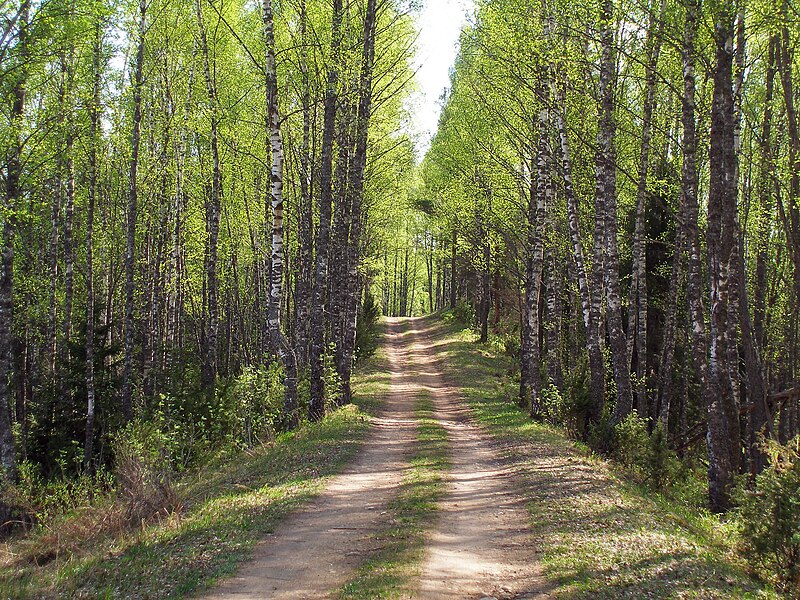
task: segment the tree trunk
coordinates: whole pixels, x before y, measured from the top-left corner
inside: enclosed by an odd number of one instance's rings
[[[222,178],[219,154],[218,125],[219,120],[216,84],[212,71],[208,43],[201,8],[201,0],[197,0],[196,7],[207,94],[211,107],[210,139],[212,156],[212,183],[210,193],[206,203],[206,229],[208,234],[206,267],[207,317],[202,365],[201,382],[204,389],[210,392],[216,380],[218,368],[219,293],[218,274],[218,248],[222,187]]]
[[[361,70],[359,84],[359,102],[356,123],[356,144],[348,178],[348,189],[351,195],[351,225],[348,251],[347,293],[346,297],[343,357],[342,388],[342,402],[346,404],[352,400],[351,376],[354,353],[358,312],[361,296],[361,289],[359,271],[361,252],[363,221],[362,209],[364,196],[364,183],[366,170],[368,138],[372,109],[372,87],[377,15],[377,0],[367,0],[363,34],[363,48]]]
[[[316,254],[311,313],[310,399],[309,416],[312,421],[321,419],[325,412],[325,391],[323,377],[323,362],[325,350],[325,294],[327,286],[328,262],[328,249],[330,237],[332,195],[332,174],[334,138],[338,97],[340,49],[342,38],[342,0],[333,0],[332,21],[331,54],[327,77],[327,87],[324,105],[320,174],[319,217],[316,240]]]
[[[560,356],[560,348],[562,317],[562,300],[561,291],[562,287],[560,273],[559,258],[554,248],[550,248],[547,259],[548,265],[548,271],[546,289],[547,319],[545,325],[545,331],[547,347],[547,368],[549,383],[559,389],[563,389],[563,377]]]
[[[542,104],[539,110],[538,121],[537,176],[536,185],[531,184],[529,205],[528,250],[526,269],[524,325],[527,340],[524,346],[526,353],[522,360],[528,363],[525,370],[527,377],[522,383],[521,400],[529,409],[531,417],[539,418],[541,411],[541,328],[539,311],[542,282],[544,243],[547,206],[552,203],[551,166],[551,154],[549,134],[551,124],[548,106],[551,100],[546,95],[550,88],[546,69],[541,69],[538,96]]]
[[[99,20],[95,25],[95,35],[92,60],[93,87],[90,109],[89,185],[88,190],[86,226],[86,321],[85,350],[87,409],[85,429],[83,467],[88,472],[93,472],[93,464],[92,460],[94,439],[95,403],[94,341],[94,313],[95,305],[93,259],[93,238],[94,212],[98,182],[98,169],[97,162],[101,111],[100,102],[102,35],[101,24]]]
[[[759,442],[759,434],[763,434],[765,427],[774,438],[773,417],[766,402],[767,384],[764,380],[764,371],[763,357],[766,346],[766,330],[765,325],[767,282],[767,269],[771,220],[769,216],[774,209],[772,205],[771,147],[774,85],[776,70],[776,56],[779,40],[777,34],[770,37],[765,87],[764,112],[761,131],[759,177],[758,189],[759,203],[755,239],[750,242],[756,247],[756,272],[755,276],[752,344],[755,346],[755,351],[762,360],[759,365],[759,373],[755,376],[762,386],[761,394],[754,398],[754,391],[748,386],[751,407],[747,425],[748,462],[752,478],[765,468],[767,458]]]
[[[739,440],[738,411],[730,374],[728,320],[732,317],[729,310],[730,285],[730,269],[734,243],[737,238],[734,215],[737,209],[734,103],[732,83],[734,16],[732,1],[726,0],[716,11],[714,18],[715,25],[714,40],[716,48],[711,122],[710,173],[707,238],[711,296],[711,340],[708,379],[706,390],[709,411],[707,441],[709,460],[709,494],[711,507],[718,511],[726,510],[730,503],[730,492],[739,467],[740,444]]]
[[[670,413],[672,405],[673,393],[673,381],[674,375],[673,368],[676,344],[678,299],[684,273],[685,245],[686,209],[685,194],[681,193],[678,209],[673,260],[670,279],[670,284],[666,304],[666,317],[664,327],[660,376],[661,400],[658,410],[658,419],[665,435],[668,434]]]
[[[686,205],[685,242],[689,253],[688,266],[687,291],[692,333],[692,355],[696,382],[700,390],[701,397],[705,400],[708,357],[708,346],[703,299],[704,289],[698,215],[698,195],[697,144],[695,112],[695,49],[694,40],[697,27],[698,0],[686,0],[686,7],[683,48],[683,83],[684,93],[682,102],[683,150],[682,185],[683,200]]]
[[[647,269],[646,259],[647,253],[646,231],[647,223],[648,178],[650,162],[652,119],[655,102],[656,82],[656,73],[661,47],[663,17],[666,5],[665,0],[661,0],[658,15],[652,14],[646,42],[647,56],[645,90],[642,124],[642,132],[637,189],[637,203],[633,250],[632,281],[630,291],[628,330],[628,347],[629,365],[633,364],[633,348],[636,352],[635,370],[636,376],[636,408],[640,416],[645,418],[649,416],[651,404],[648,394],[647,335],[648,304]]]
[[[137,49],[133,80],[133,117],[131,139],[131,155],[129,171],[129,187],[126,228],[124,344],[123,382],[122,391],[122,413],[124,421],[129,421],[133,418],[132,401],[132,374],[134,347],[135,253],[138,193],[137,183],[142,111],[142,95],[145,37],[147,29],[146,14],[148,4],[146,0],[139,0],[139,25]]]
[[[335,365],[340,378],[344,377],[345,334],[348,285],[347,281],[350,256],[349,247],[353,216],[352,211],[352,194],[349,189],[350,167],[355,150],[354,146],[355,142],[353,128],[357,109],[348,99],[342,102],[337,130],[337,142],[338,150],[334,178],[334,190],[333,223],[330,256],[338,258],[329,262],[329,319],[332,339],[335,345]],[[347,92],[340,95],[346,96]]]
[[[614,74],[615,64],[613,3],[609,0],[604,0],[601,6],[601,56],[599,92],[600,110],[597,140],[596,171],[597,220],[596,229],[602,229],[596,240],[605,251],[604,264],[606,291],[608,328],[614,375],[617,388],[617,400],[611,419],[614,424],[621,422],[632,410],[632,394],[626,337],[622,324],[619,272],[616,166],[616,149],[615,144],[616,126],[614,116]]]
[[[457,289],[456,285],[457,277],[457,232],[455,224],[453,223],[451,248],[450,283],[450,308],[455,310],[457,302]]]
[[[65,174],[66,178],[63,243],[64,259],[64,298],[62,330],[61,362],[65,364],[68,356],[72,330],[72,312],[74,292],[74,233],[75,191],[74,130],[75,126],[71,99],[74,75],[74,47],[64,61],[64,66],[66,81],[65,105],[61,109],[66,111],[65,154]],[[69,390],[62,389],[62,403],[67,399],[63,397]],[[63,382],[59,384],[64,388]]]
[[[434,247],[433,238],[428,231],[425,235],[426,246],[425,248],[426,252],[425,258],[428,287],[428,312],[433,314],[435,299],[434,278],[433,274],[435,261],[434,256]]]
[[[800,125],[796,111],[793,73],[794,65],[793,40],[787,24],[790,22],[788,0],[784,0],[781,4],[780,14],[783,25],[781,29],[777,58],[777,63],[782,86],[788,137],[789,191],[788,214],[783,210],[783,220],[789,254],[793,263],[794,305],[800,304]],[[797,316],[795,315],[791,336],[791,346],[789,354],[792,358],[789,367],[793,380],[792,384],[797,384],[798,333],[797,328]],[[779,200],[779,209],[783,207]]]
[[[561,176],[564,182],[564,193],[566,198],[568,222],[576,274],[589,355],[591,404],[589,410],[589,420],[594,423],[601,417],[605,402],[605,369],[601,343],[600,330],[601,319],[599,302],[594,301],[602,296],[602,277],[596,278],[601,268],[596,262],[593,266],[591,283],[588,277],[580,234],[580,226],[578,204],[572,181],[572,166],[568,134],[566,124],[566,103],[563,85],[558,85],[556,103],[559,108],[556,119],[559,138]],[[599,257],[595,252],[595,261]]]
[[[309,60],[307,47],[310,42],[308,35],[308,20],[306,0],[302,0],[300,8],[301,68],[303,88],[302,95],[303,129],[302,144],[300,150],[300,186],[301,190],[298,225],[298,269],[295,288],[296,323],[295,344],[298,363],[302,369],[308,365],[309,333],[308,321],[310,309],[312,283],[313,223],[312,191],[313,187],[311,145],[311,81],[309,73]]]
[[[269,141],[272,159],[271,180],[271,205],[273,218],[272,233],[272,253],[271,286],[269,308],[269,327],[273,345],[277,349],[285,371],[284,419],[289,430],[295,428],[299,425],[299,411],[297,385],[297,368],[294,350],[282,332],[280,312],[283,287],[283,166],[284,160],[277,95],[278,91],[275,56],[274,22],[272,4],[271,0],[263,0],[263,17],[266,52],[265,68],[267,100],[267,113],[270,129]]]
[[[30,0],[24,0],[20,10],[17,35],[21,67],[17,72],[12,92],[13,96],[11,123],[14,129],[11,133],[12,138],[6,165],[5,206],[5,222],[3,228],[2,251],[2,261],[0,275],[0,470],[0,481],[16,479],[16,459],[10,412],[10,392],[9,383],[12,367],[11,345],[13,332],[13,284],[14,244],[16,221],[15,215],[21,195],[20,182],[22,171],[21,156],[23,145],[21,131],[26,95],[28,50],[28,29],[30,13]],[[0,501],[0,512],[4,512],[2,505]]]

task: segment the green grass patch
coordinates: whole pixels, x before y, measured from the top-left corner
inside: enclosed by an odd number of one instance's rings
[[[2,598],[178,598],[209,586],[217,580],[233,573],[237,565],[251,557],[253,547],[289,513],[319,493],[330,476],[340,471],[359,448],[369,427],[369,415],[377,409],[389,386],[385,353],[379,352],[359,367],[355,382],[354,403],[334,412],[318,423],[304,425],[297,431],[282,435],[273,443],[218,459],[180,482],[177,491],[182,509],[139,528],[122,528],[98,540],[86,538],[68,553],[35,561],[26,560],[26,548],[36,544],[46,549],[60,535],[82,536],[79,530],[91,510],[99,513],[100,507],[88,507],[84,514],[65,519],[58,530],[36,531],[0,546],[0,586]]]
[[[560,429],[532,422],[516,404],[517,388],[508,377],[514,367],[509,357],[487,345],[476,344],[476,336],[454,321],[443,323],[438,316],[431,316],[421,326],[435,329],[437,342],[434,348],[447,376],[460,387],[475,416],[518,469],[525,486],[533,533],[540,546],[540,559],[546,576],[554,585],[553,596],[560,598],[773,598],[777,596],[748,576],[744,562],[734,551],[733,527],[705,510],[667,498],[627,479],[615,464],[591,454],[585,446],[569,439]]]
[[[428,392],[421,392],[415,404],[415,414],[419,422],[416,448],[408,469],[403,478],[398,496],[389,505],[388,527],[376,537],[381,548],[366,560],[358,570],[354,578],[341,588],[340,597],[346,600],[360,600],[390,598],[407,598],[412,592],[413,583],[418,575],[424,549],[426,532],[430,527],[437,510],[437,503],[445,492],[445,477],[449,468],[447,431],[433,418],[433,403]]]

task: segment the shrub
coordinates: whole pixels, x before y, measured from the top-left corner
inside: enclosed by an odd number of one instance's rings
[[[273,438],[282,421],[284,390],[283,386],[284,370],[280,362],[275,361],[266,366],[261,365],[245,367],[241,375],[234,378],[223,395],[222,403],[226,411],[225,419],[228,429],[226,437],[237,447],[250,447]]]
[[[644,464],[645,472],[648,482],[654,489],[663,490],[673,478],[675,473],[680,469],[680,464],[675,454],[669,449],[667,437],[660,421],[649,437],[647,451]]]
[[[82,473],[76,476],[66,475],[48,480],[43,477],[40,466],[24,460],[17,467],[18,480],[13,484],[6,484],[0,493],[0,504],[9,508],[9,514],[5,515],[0,525],[4,525],[7,519],[13,520],[7,525],[21,525],[28,526],[36,524],[46,527],[68,514],[81,507],[95,503],[100,499],[110,497],[114,486],[111,474],[107,470],[100,469],[93,475]]]
[[[342,396],[342,381],[336,368],[335,359],[336,348],[335,343],[331,342],[326,353],[323,355],[323,375],[325,395],[325,401],[326,413],[335,410]]]
[[[452,312],[454,318],[461,323],[468,326],[472,326],[476,320],[475,312],[472,305],[468,302],[461,300],[456,305]]]
[[[550,384],[542,388],[541,397],[541,412],[544,420],[554,425],[564,426],[569,432],[570,428],[568,424],[570,410],[568,397],[563,396],[556,386]]]
[[[114,440],[115,469],[118,485],[119,495],[125,503],[127,516],[130,521],[145,521],[160,513],[169,513],[178,508],[179,502],[173,485],[174,475],[170,453],[174,440],[160,430],[156,423],[144,421],[135,421],[130,423],[117,434]]]
[[[575,357],[569,368],[564,370],[563,376],[564,380],[564,391],[563,395],[565,403],[565,426],[576,436],[584,434],[591,405],[590,384],[590,378],[588,364],[588,358],[585,353]]]
[[[757,476],[754,489],[741,488],[738,492],[741,542],[744,555],[757,573],[794,597],[800,597],[800,452],[800,438],[796,438],[786,446],[771,441],[765,444],[770,461],[767,468]]]
[[[506,355],[515,359],[519,360],[521,355],[521,342],[518,333],[512,332],[504,335],[503,338],[503,351]]]
[[[550,423],[564,428],[571,437],[576,438],[580,437],[583,432],[588,416],[590,398],[583,375],[578,368],[572,372],[565,374],[565,383],[563,393],[552,383],[542,388],[542,413],[545,420]]]
[[[172,470],[178,474],[206,459],[210,448],[219,446],[227,426],[222,417],[224,411],[223,394],[214,389],[211,393],[194,390],[184,392],[159,394],[158,399],[140,419],[140,423],[150,422],[161,434],[162,438],[168,449],[167,456]],[[122,434],[118,431],[117,438]]]
[[[588,427],[587,443],[592,450],[600,454],[608,454],[615,447],[615,429],[611,422],[611,416],[606,405],[599,420]]]
[[[646,461],[649,447],[649,437],[647,427],[647,421],[639,416],[635,409],[623,420],[614,427],[613,438],[613,455],[620,463],[629,468],[641,470]]]
[[[654,490],[662,490],[677,477],[682,468],[681,464],[674,452],[669,449],[666,435],[660,423],[655,426],[652,433],[648,433],[648,421],[640,417],[635,409],[622,422],[611,428],[610,423],[604,419],[595,430],[595,444],[611,454],[614,459],[628,469],[633,475],[649,484]]]
[[[489,342],[491,349],[498,354],[504,354],[512,358],[519,360],[520,356],[520,350],[521,346],[518,333],[512,332],[501,333],[490,335]]]
[[[378,337],[378,329],[377,325],[382,310],[369,290],[365,291],[364,299],[359,311],[359,315],[357,320],[355,346],[355,351],[356,359],[359,360],[369,357],[376,351],[379,344]]]

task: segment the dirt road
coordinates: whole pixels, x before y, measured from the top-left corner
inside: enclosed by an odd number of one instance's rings
[[[431,394],[438,419],[448,432],[452,466],[447,493],[432,529],[414,596],[427,599],[528,598],[547,597],[534,560],[533,543],[526,529],[528,516],[516,488],[513,473],[507,468],[483,431],[470,422],[468,412],[455,389],[446,383],[431,349],[436,340],[421,319],[389,319],[387,335],[387,350],[391,374],[391,390],[358,459],[343,473],[335,477],[317,499],[282,523],[276,532],[259,544],[252,560],[241,568],[238,574],[204,596],[208,599],[314,599],[335,597],[336,592],[375,549],[375,534],[386,522],[386,507],[396,493],[413,447],[416,427],[413,412],[414,398],[425,389]]]

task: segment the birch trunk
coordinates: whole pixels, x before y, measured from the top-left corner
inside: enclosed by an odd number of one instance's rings
[[[730,503],[730,491],[739,467],[739,443],[738,409],[730,374],[728,320],[732,317],[729,306],[730,290],[730,268],[736,234],[734,216],[737,206],[734,106],[732,74],[733,60],[734,16],[732,2],[728,0],[716,10],[714,38],[716,49],[711,122],[710,177],[707,238],[711,296],[711,338],[708,379],[706,391],[709,410],[707,441],[709,460],[709,494],[711,507],[718,511],[726,510]]]
[[[527,339],[523,347],[527,354],[522,358],[527,363],[525,371],[527,377],[522,383],[521,398],[523,405],[528,407],[532,418],[539,418],[541,411],[541,328],[539,308],[541,294],[547,207],[552,201],[550,131],[549,99],[546,95],[550,88],[547,71],[543,70],[540,74],[538,93],[542,105],[539,110],[538,121],[537,176],[536,185],[531,185],[529,205],[528,246],[529,255],[526,262],[525,309],[524,327]]]
[[[658,418],[665,435],[669,433],[669,420],[673,397],[673,378],[675,374],[673,370],[676,344],[678,298],[684,275],[684,267],[686,247],[685,241],[686,205],[684,195],[682,193],[678,209],[673,260],[670,279],[670,285],[667,298],[660,371],[660,380],[661,398],[658,410]]]
[[[632,410],[632,392],[626,338],[622,325],[619,273],[619,262],[617,232],[618,228],[616,176],[616,162],[614,104],[614,73],[615,63],[613,3],[609,0],[604,0],[601,6],[601,57],[599,90],[600,110],[597,138],[596,173],[596,246],[596,254],[605,252],[604,259],[608,327],[614,375],[617,388],[617,400],[611,419],[614,424],[621,422]],[[599,277],[595,276],[596,284],[593,294],[598,292]]]
[[[276,69],[273,8],[271,0],[263,0],[263,18],[266,53],[265,69],[267,100],[267,115],[270,127],[269,143],[272,160],[271,179],[272,237],[270,301],[269,306],[269,328],[273,346],[277,349],[285,371],[284,417],[288,428],[293,429],[299,425],[299,409],[297,391],[297,366],[294,350],[282,331],[280,314],[283,285],[284,232],[283,227],[283,169],[284,157],[277,97],[278,89]]]
[[[0,484],[4,480],[15,480],[17,473],[16,459],[10,412],[10,395],[9,380],[12,368],[13,287],[14,244],[16,221],[15,214],[21,195],[20,182],[22,171],[21,157],[23,146],[21,131],[26,96],[28,47],[28,29],[30,14],[30,0],[24,0],[20,10],[17,35],[21,67],[17,72],[17,78],[12,88],[13,98],[11,120],[13,131],[7,160],[4,205],[5,221],[3,226],[2,251],[0,269],[0,470]],[[2,502],[0,502],[0,512],[4,512]]]
[[[329,263],[329,317],[331,337],[335,345],[335,365],[340,378],[344,378],[344,353],[348,284],[347,280],[350,256],[349,247],[352,224],[352,194],[349,188],[351,164],[355,150],[354,145],[355,139],[353,128],[357,110],[348,99],[343,99],[336,134],[338,150],[334,178],[334,195],[333,218],[330,257],[339,257]],[[348,92],[344,91],[340,96],[346,96]]]
[[[590,282],[587,272],[580,232],[578,202],[573,186],[572,167],[568,134],[566,124],[566,101],[563,87],[559,84],[556,95],[556,103],[559,108],[556,117],[560,152],[559,161],[567,208],[568,225],[576,274],[589,355],[591,405],[589,411],[589,421],[596,422],[600,418],[605,402],[605,371],[601,345],[599,303],[594,302],[602,292],[602,277],[599,282],[600,290],[596,289],[595,271],[593,270],[593,286],[590,291]],[[596,262],[592,269],[599,269]]]
[[[201,7],[201,0],[197,0],[196,8],[207,93],[211,108],[210,136],[212,159],[212,185],[206,204],[207,258],[206,263],[207,318],[203,353],[201,381],[203,388],[208,390],[214,385],[218,370],[219,291],[218,286],[218,248],[222,187],[222,178],[219,154],[218,125],[219,120],[216,84],[212,74],[209,50]]]
[[[453,224],[451,245],[450,270],[450,278],[449,301],[451,310],[456,308],[457,300],[457,289],[456,285],[457,277],[457,232],[455,224]]]
[[[64,256],[64,311],[62,325],[62,353],[61,360],[66,362],[72,331],[72,312],[74,292],[74,234],[75,192],[74,129],[75,125],[72,104],[72,94],[74,74],[74,46],[65,58],[63,68],[65,70],[66,82],[65,105],[61,109],[66,111],[65,154],[65,166],[66,174],[63,246]],[[69,392],[62,388],[62,402],[66,400],[63,396]]]
[[[744,265],[739,242],[740,230],[738,209],[733,215],[732,229],[735,233],[729,264],[730,291],[729,296],[729,309],[731,317],[728,321],[728,363],[735,404],[742,405],[742,384],[739,366],[739,352],[738,337],[740,321],[742,305],[746,295],[742,295],[739,283],[740,275],[739,270],[741,266],[741,277],[744,277]],[[733,128],[734,174],[733,186],[738,197],[740,178],[738,161],[741,149],[742,92],[745,66],[744,61],[745,46],[744,13],[738,10],[735,22],[735,48],[734,53],[732,95],[733,99]]]
[[[94,287],[93,242],[94,213],[98,183],[98,169],[97,165],[98,147],[98,138],[100,126],[100,100],[102,40],[101,25],[99,21],[95,24],[92,64],[93,85],[90,109],[89,172],[86,225],[86,321],[85,350],[87,409],[85,428],[83,467],[88,472],[93,472],[93,464],[92,460],[94,441],[95,404],[94,341],[94,320],[95,304]]]
[[[698,0],[686,0],[686,6],[683,48],[683,86],[684,92],[682,102],[683,149],[682,184],[682,194],[686,212],[686,221],[685,225],[688,260],[687,294],[692,332],[692,355],[696,382],[700,390],[701,398],[705,399],[708,358],[708,344],[703,299],[704,289],[698,217],[698,191],[697,152],[695,85],[695,49],[694,40],[697,27]]]
[[[774,438],[773,417],[765,397],[767,390],[763,357],[766,346],[766,316],[767,270],[771,223],[769,216],[774,209],[772,203],[771,146],[774,88],[776,69],[776,54],[779,41],[777,35],[770,37],[765,87],[764,111],[761,134],[759,160],[759,182],[758,186],[759,206],[755,238],[751,243],[756,249],[756,268],[754,292],[753,329],[753,342],[756,352],[762,358],[756,378],[760,378],[763,396],[750,401],[751,407],[746,430],[749,464],[751,478],[761,472],[766,464],[766,458],[759,443],[759,434],[764,434],[765,428]]]
[[[629,364],[633,365],[633,352],[635,347],[636,357],[635,365],[636,381],[636,407],[639,415],[646,418],[650,412],[651,404],[648,394],[647,337],[648,302],[647,269],[646,259],[647,255],[646,227],[648,194],[647,187],[650,163],[653,112],[655,103],[656,83],[656,76],[661,47],[663,17],[666,6],[665,0],[661,0],[659,12],[652,15],[646,41],[647,55],[645,90],[642,124],[642,131],[637,188],[637,204],[633,248],[632,282],[630,290],[628,338],[628,348]]]
[[[359,271],[362,244],[364,187],[367,162],[367,152],[370,122],[372,111],[372,88],[377,18],[377,0],[367,0],[363,32],[363,48],[361,70],[359,82],[359,102],[356,123],[356,138],[355,151],[350,166],[348,188],[351,194],[351,226],[348,253],[347,291],[345,311],[342,386],[342,402],[346,404],[352,400],[351,377],[355,346],[356,330],[361,294],[361,283]]]
[[[790,22],[788,0],[781,2],[780,16],[783,23],[777,55],[777,63],[782,87],[788,137],[789,190],[788,212],[779,201],[779,209],[783,208],[783,220],[789,254],[793,264],[794,301],[796,305],[800,304],[800,125],[796,111],[793,70],[794,66],[794,53],[792,36],[786,23]],[[798,347],[797,315],[795,315],[792,334],[789,371],[795,385],[797,384],[798,370]]]
[[[547,368],[549,383],[556,386],[559,390],[563,389],[563,376],[560,355],[560,349],[562,318],[562,299],[561,295],[562,283],[560,272],[559,257],[555,249],[551,248],[547,259],[548,265],[546,306],[547,304],[547,320],[545,324],[545,331],[547,347]]]
[[[308,34],[307,0],[302,0],[300,7],[301,68],[303,89],[302,94],[303,130],[300,152],[300,201],[298,225],[298,269],[295,288],[296,324],[295,344],[298,364],[302,369],[308,365],[309,343],[309,319],[312,283],[313,223],[312,191],[313,187],[311,145],[311,122],[312,112],[309,66],[308,46],[310,42]]]

